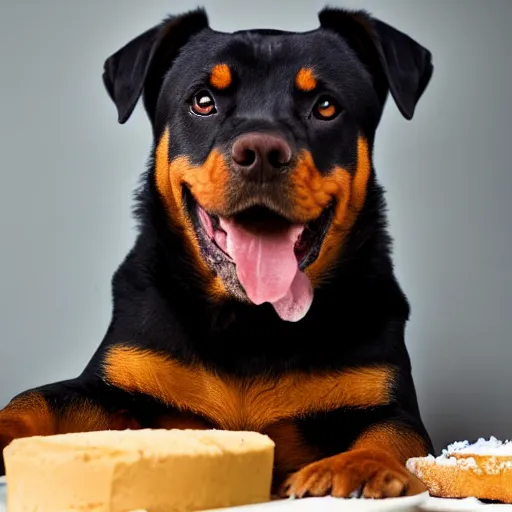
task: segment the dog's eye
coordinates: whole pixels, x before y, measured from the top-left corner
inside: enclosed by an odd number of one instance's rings
[[[329,97],[324,96],[317,101],[315,105],[313,113],[318,119],[325,120],[330,120],[334,118],[339,112],[339,108],[335,100]]]
[[[191,108],[194,113],[201,116],[206,116],[215,113],[215,103],[213,98],[209,92],[205,91],[201,91],[193,97]]]

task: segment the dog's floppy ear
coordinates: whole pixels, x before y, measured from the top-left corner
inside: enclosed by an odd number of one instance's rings
[[[416,105],[426,88],[433,74],[432,55],[428,50],[404,33],[362,11],[354,11],[326,8],[319,13],[319,18],[321,27],[335,31],[346,40],[373,74],[377,82],[377,89],[380,94],[385,94],[383,85],[386,85],[403,116],[409,120],[413,117]],[[386,84],[378,83],[385,80]]]
[[[144,90],[146,110],[151,118],[154,113],[157,97],[165,73],[171,65],[179,50],[192,36],[208,26],[208,19],[204,9],[198,9],[179,16],[170,17],[132,40],[106,60],[104,65],[103,82],[111,98],[117,107],[119,123],[125,123],[133,112],[139,98]]]

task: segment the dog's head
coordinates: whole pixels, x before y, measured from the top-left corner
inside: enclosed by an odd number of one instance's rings
[[[190,259],[194,257],[212,295],[226,295],[258,305],[269,301],[283,320],[297,321],[305,315],[313,301],[313,291],[336,266],[346,238],[364,205],[372,174],[371,151],[374,135],[389,91],[404,117],[411,120],[417,102],[432,77],[431,53],[406,35],[364,12],[326,9],[320,13],[320,28],[302,34],[267,30],[252,30],[227,34],[209,29],[206,13],[200,10],[169,18],[128,43],[105,62],[104,84],[116,105],[120,123],[127,121],[141,94],[154,131],[155,151],[152,178],[167,215],[170,227],[183,235]]]

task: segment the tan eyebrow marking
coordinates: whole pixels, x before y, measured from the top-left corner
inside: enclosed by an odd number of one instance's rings
[[[227,64],[218,64],[213,67],[210,76],[210,82],[213,87],[220,90],[228,88],[232,83],[232,75],[231,70]]]
[[[317,81],[314,74],[313,70],[310,68],[301,68],[297,74],[296,79],[296,85],[298,89],[302,91],[307,92],[314,90],[317,86]]]

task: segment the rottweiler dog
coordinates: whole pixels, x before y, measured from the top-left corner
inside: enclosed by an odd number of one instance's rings
[[[122,124],[128,120],[141,95],[155,137],[150,161],[137,194],[138,237],[112,278],[113,314],[106,335],[82,374],[75,379],[44,386],[19,394],[0,413],[0,448],[17,437],[109,429],[169,428],[250,430],[265,433],[275,441],[274,492],[281,496],[361,495],[376,498],[415,494],[425,489],[403,466],[407,458],[434,451],[419,411],[404,334],[410,306],[394,274],[382,187],[376,178],[372,157],[375,134],[389,94],[405,119],[410,120],[433,72],[431,53],[406,34],[362,11],[326,8],[319,13],[319,27],[303,33],[261,29],[224,33],[211,29],[203,8],[168,18],[132,40],[105,61],[103,80]]]

